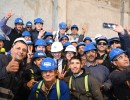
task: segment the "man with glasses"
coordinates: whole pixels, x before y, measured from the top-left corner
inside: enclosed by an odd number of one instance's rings
[[[109,42],[111,48],[121,48],[121,45],[119,37],[114,37],[110,39]]]
[[[127,57],[126,52],[121,49],[117,48],[113,48],[109,55],[110,55],[110,59],[115,66],[116,66],[116,70],[114,71],[110,74],[110,78],[112,83],[113,88],[115,97],[119,100],[130,100],[130,62],[128,56]]]
[[[32,29],[32,22],[30,21],[29,20],[26,24],[26,25],[25,29],[30,32]]]
[[[102,92],[104,96],[104,99],[108,99],[110,96],[110,95],[109,91],[111,87],[111,83],[108,79],[109,73],[109,71],[106,66],[101,65],[96,62],[97,52],[97,48],[91,43],[89,44],[88,44],[84,47],[84,51],[86,58],[86,65],[84,67],[87,73],[91,73],[89,74],[91,75],[100,83],[100,87],[103,92]]]
[[[107,38],[102,36],[103,37],[100,37],[96,39],[97,49],[97,63],[100,64],[101,64],[107,67],[110,71],[110,72],[114,70],[114,68],[112,68],[111,61],[110,63],[108,52],[107,54],[108,42]]]

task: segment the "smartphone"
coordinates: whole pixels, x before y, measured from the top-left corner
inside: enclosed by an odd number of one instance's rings
[[[112,30],[115,29],[116,25],[112,23],[103,23],[103,28],[112,29]]]

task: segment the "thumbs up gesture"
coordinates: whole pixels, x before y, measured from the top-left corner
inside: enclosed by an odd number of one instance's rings
[[[15,57],[14,56],[7,66],[6,69],[7,72],[12,73],[18,72],[19,68],[19,62],[17,61]]]

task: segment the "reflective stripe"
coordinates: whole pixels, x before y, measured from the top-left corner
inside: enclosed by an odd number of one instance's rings
[[[86,75],[84,79],[85,87],[86,92],[89,92],[88,83],[88,75]],[[69,80],[69,89],[71,89],[72,81],[72,75]]]
[[[36,91],[36,98],[38,98],[39,91],[42,85],[43,81],[39,81],[41,82],[39,83]]]
[[[60,80],[58,79],[56,79],[56,88],[58,99],[59,100],[60,100]],[[40,81],[40,82],[37,87],[36,94],[36,99],[38,99],[38,97],[39,91],[42,85],[43,81]]]
[[[31,79],[34,79],[34,71],[32,69],[28,69],[30,70],[32,75],[31,74]]]
[[[69,89],[71,89],[72,80],[72,76],[71,75],[69,82]]]
[[[60,100],[60,83],[59,79],[56,79],[56,88],[57,92],[58,100]]]
[[[103,60],[105,60],[107,56],[107,54],[105,54],[103,58]]]
[[[86,75],[85,78],[85,87],[87,93],[89,91],[88,84],[88,75]]]
[[[7,94],[7,95],[11,95],[13,99],[14,95],[10,89],[5,89],[7,88],[0,87],[0,93]],[[0,100],[4,100],[2,99],[0,99]]]

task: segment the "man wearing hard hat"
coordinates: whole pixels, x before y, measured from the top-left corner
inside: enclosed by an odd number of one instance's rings
[[[46,59],[42,60],[40,67],[41,72],[43,79],[43,81],[39,81],[41,82],[35,84],[32,89],[31,93],[28,99],[29,100],[47,100],[45,99],[49,100],[53,100],[51,99],[58,100],[70,100],[70,94],[69,89],[66,83],[63,81],[56,78],[57,74],[57,66],[55,62],[52,58],[47,57],[48,58],[44,58]]]

